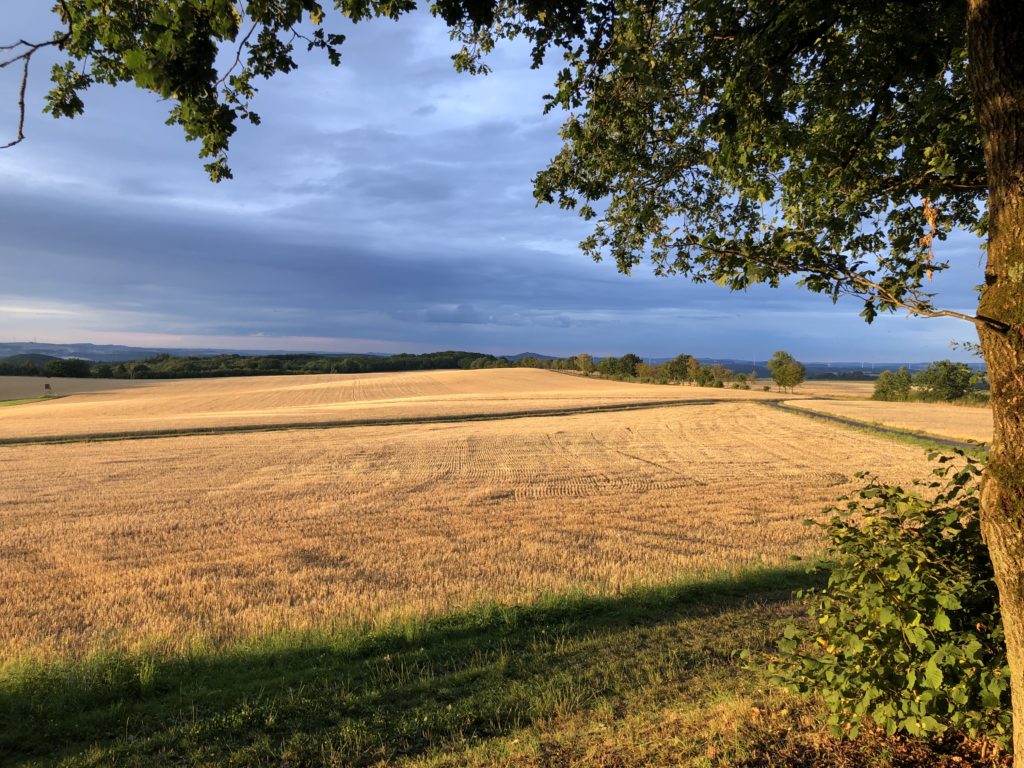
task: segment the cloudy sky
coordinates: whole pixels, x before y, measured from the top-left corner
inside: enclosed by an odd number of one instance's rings
[[[443,24],[421,13],[397,23],[377,21],[349,29],[340,70],[315,55],[301,56],[299,71],[264,84],[256,104],[264,125],[242,128],[232,142],[233,181],[212,185],[179,129],[164,126],[168,105],[135,88],[97,88],[88,93],[85,117],[60,122],[40,113],[49,63],[39,58],[31,85],[26,143],[0,153],[0,341],[94,342],[152,346],[398,352],[456,348],[495,353],[676,355],[763,359],[781,347],[806,360],[922,360],[964,356],[949,349],[950,339],[975,339],[973,329],[960,321],[884,318],[866,327],[854,302],[839,303],[789,287],[734,294],[715,286],[695,286],[680,278],[656,278],[640,267],[630,278],[582,256],[574,246],[587,230],[574,214],[534,205],[530,179],[558,149],[558,115],[542,116],[542,96],[554,81],[551,69],[530,71],[525,47],[505,44],[492,58],[493,74],[479,79],[455,73],[448,58],[453,49]],[[955,267],[935,282],[944,306],[970,311],[981,274],[979,245],[967,235],[956,235],[936,250]],[[2,12],[4,36],[45,38],[51,22],[46,3],[7,3]],[[17,72],[0,71],[0,145],[15,136]]]

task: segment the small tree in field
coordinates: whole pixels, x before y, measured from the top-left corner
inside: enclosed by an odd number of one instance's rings
[[[774,381],[780,389],[792,389],[804,381],[806,376],[805,367],[789,354],[783,351],[776,351],[769,360],[767,365]]]

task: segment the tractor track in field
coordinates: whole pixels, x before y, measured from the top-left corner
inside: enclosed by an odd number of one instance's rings
[[[301,430],[320,430],[348,428],[444,424],[552,417],[729,403],[755,403],[811,418],[825,420],[848,427],[897,438],[908,438],[944,447],[972,451],[987,448],[984,443],[958,440],[861,421],[787,404],[780,399],[753,400],[740,398],[696,398],[549,409],[395,418],[335,420],[329,421],[209,426],[114,432],[6,437],[0,437],[0,447],[66,444],[239,434]]]
[[[908,438],[945,447],[968,451],[986,450],[987,445],[980,442],[957,440],[935,436],[925,433],[891,427],[874,423],[861,421],[788,404],[779,400],[764,400],[759,402],[774,408],[801,415],[833,422],[846,426],[899,438]]]
[[[762,402],[736,398],[720,399],[693,399],[639,402],[552,409],[541,409],[493,413],[461,414],[399,418],[359,419],[307,422],[289,422],[262,424],[226,425],[115,432],[7,437],[0,437],[0,447],[156,439],[163,438],[304,430],[317,430],[368,427],[444,424],[577,415],[725,403]]]

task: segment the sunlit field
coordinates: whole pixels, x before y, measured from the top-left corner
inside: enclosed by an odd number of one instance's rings
[[[873,393],[875,385],[874,381],[845,381],[807,380],[795,388],[795,394],[803,396],[810,396],[845,399],[870,399]]]
[[[0,437],[94,434],[249,425],[284,424],[488,414],[690,399],[764,399],[778,396],[763,392],[683,386],[645,385],[586,378],[530,369],[469,370],[350,375],[284,376],[146,382],[146,386],[102,393],[86,394],[0,410]]]
[[[791,401],[791,405],[865,422],[869,422],[940,437],[985,442],[991,441],[993,432],[992,410],[983,406],[958,405],[943,403],[864,401],[842,401],[803,399]]]
[[[801,522],[852,487],[854,471],[873,467],[895,482],[927,473],[922,450],[754,403],[721,403],[636,411],[453,424],[348,428],[0,448],[0,549],[5,557],[0,586],[5,602],[0,651],[5,658],[31,653],[82,652],[102,646],[180,645],[196,638],[219,643],[274,630],[322,627],[436,613],[488,600],[517,603],[571,588],[611,595],[628,586],[741,567],[785,564],[791,555],[814,553],[818,534]]]

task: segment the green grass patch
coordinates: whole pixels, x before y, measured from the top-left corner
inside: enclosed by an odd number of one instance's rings
[[[802,569],[742,573],[654,588],[636,589],[612,598],[575,595],[553,597],[529,606],[486,605],[468,612],[374,630],[275,635],[220,650],[198,649],[175,655],[112,652],[59,661],[9,663],[0,673],[0,757],[24,765],[366,765],[481,760],[494,749],[533,754],[546,724],[606,718],[616,721],[684,700],[699,708],[757,684],[732,654],[742,648],[767,648],[774,640],[773,620],[792,614],[791,592],[815,579]]]
[[[0,407],[14,406],[31,403],[54,399],[51,395],[31,398],[10,400],[0,400]]]
[[[865,737],[852,744],[829,739],[817,723],[822,710],[769,686],[762,672],[739,661],[737,650],[772,651],[783,623],[800,614],[791,591],[822,583],[803,568],[750,571],[633,590],[618,596],[557,595],[527,606],[484,605],[462,613],[373,629],[273,635],[222,649],[196,647],[177,654],[110,652],[52,662],[11,662],[0,670],[0,763],[23,766],[358,766],[430,768],[445,766],[596,767],[689,766],[696,768],[815,768],[826,765],[929,768],[1008,765],[1005,761],[979,760],[971,744],[939,745]]]

